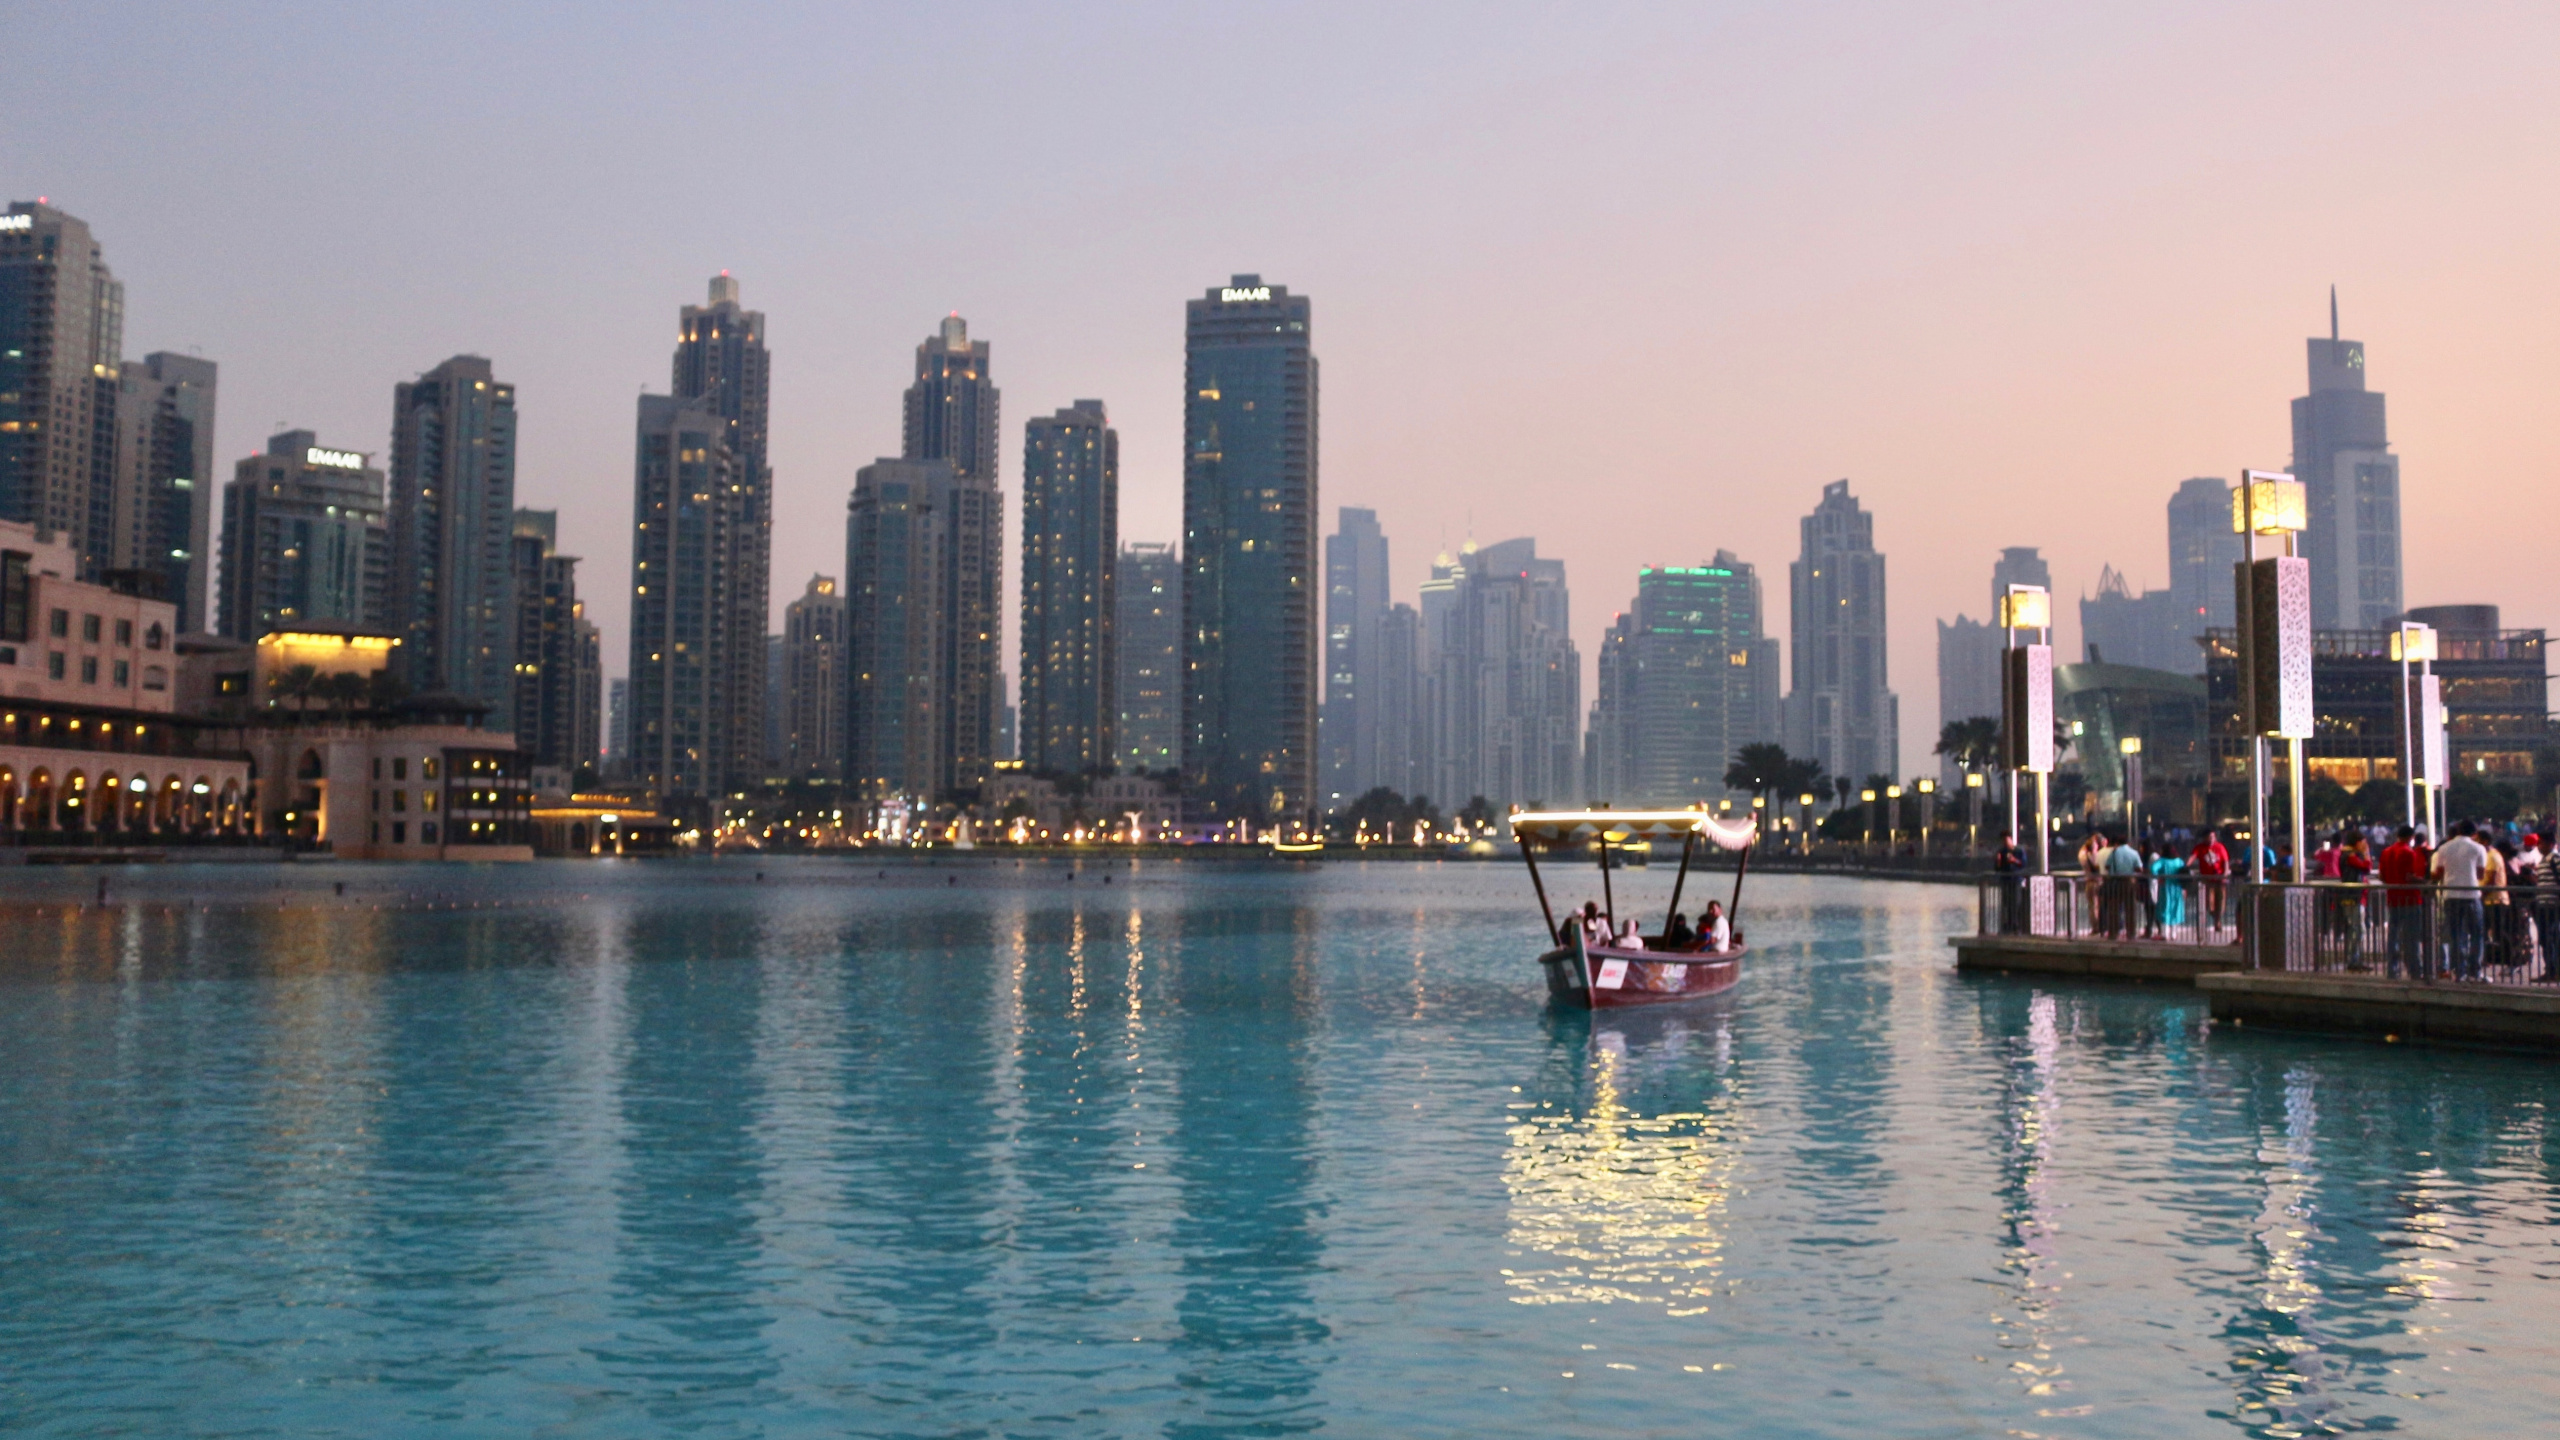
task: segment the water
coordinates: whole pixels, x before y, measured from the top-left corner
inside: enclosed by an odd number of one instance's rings
[[[1142,866],[1135,872],[767,861],[492,868],[315,867],[121,871],[101,913],[90,871],[8,873],[0,913],[0,1430],[22,1435],[1747,1436],[2086,1436],[2547,1433],[2559,1422],[2552,1067],[2538,1060],[2215,1029],[2192,993],[1956,977],[1941,938],[1971,917],[1966,891],[1788,877],[1752,882],[1743,985],[1683,1012],[1594,1020],[1544,1012],[1524,876],[1500,865]]]

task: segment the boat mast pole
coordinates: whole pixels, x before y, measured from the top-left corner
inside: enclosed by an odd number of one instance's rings
[[[1604,910],[1609,921],[1612,938],[1616,933],[1613,896],[1609,876],[1609,853],[1610,845],[1604,828],[1599,838],[1600,867],[1604,890]]]
[[[1747,842],[1740,854],[1732,896],[1726,917],[1729,927],[1738,930],[1739,900],[1744,877],[1747,872],[1749,858],[1756,835],[1756,831],[1751,841]]]
[[[1680,868],[1676,878],[1669,909],[1663,925],[1663,933],[1668,933],[1676,916],[1694,848],[1696,833],[1694,828],[1685,833]]]
[[[1541,908],[1550,940],[1560,944],[1559,931],[1553,920],[1552,910],[1535,862],[1534,845],[1527,837],[1515,837],[1519,841]]]

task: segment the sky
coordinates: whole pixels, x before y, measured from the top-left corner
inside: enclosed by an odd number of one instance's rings
[[[1918,773],[1936,733],[1934,620],[1983,611],[2000,547],[2042,546],[2066,616],[2111,563],[2139,589],[2166,584],[2165,501],[2180,479],[2289,463],[2289,411],[2334,283],[2402,458],[2407,603],[2497,602],[2511,625],[2560,626],[2550,555],[2560,524],[2560,427],[2532,419],[2560,385],[2553,260],[2560,243],[2560,6],[2519,5],[1056,5],[86,4],[13,0],[0,57],[0,190],[88,220],[127,290],[126,352],[193,351],[218,361],[221,475],[279,428],[313,428],[329,446],[387,452],[392,386],[459,352],[489,355],[520,402],[519,504],[555,508],[614,674],[624,669],[634,397],[666,387],[677,312],[727,269],[766,318],[773,359],[774,610],[843,563],[843,506],[858,467],[895,450],[915,346],[955,309],[992,348],[1013,491],[1024,419],[1099,395],[1121,431],[1123,539],[1178,539],[1182,302],[1245,271],[1312,297],[1321,376],[1321,503],[1376,508],[1407,600],[1440,549],[1527,535],[1567,564],[1585,667],[1644,564],[1693,564],[1729,548],[1763,575],[1771,633],[1786,635],[1786,568],[1823,483],[1849,478],[1886,553],[1905,771]]]

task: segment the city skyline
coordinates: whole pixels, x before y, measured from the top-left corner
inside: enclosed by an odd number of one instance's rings
[[[85,219],[129,294],[126,354],[201,352],[224,366],[216,475],[291,426],[385,457],[380,390],[438,355],[485,353],[525,398],[520,504],[561,510],[564,545],[598,577],[622,572],[631,396],[663,382],[663,298],[726,266],[751,279],[790,360],[775,391],[776,558],[788,574],[835,570],[834,520],[860,460],[899,452],[898,413],[835,401],[902,383],[919,326],[957,307],[1004,340],[1018,394],[1109,394],[1124,441],[1123,535],[1172,540],[1179,531],[1179,300],[1203,273],[1278,272],[1327,301],[1326,503],[1370,506],[1398,538],[1394,592],[1410,597],[1435,550],[1525,532],[1614,597],[1641,564],[1688,564],[1720,547],[1774,561],[1816,485],[1848,475],[1898,556],[1890,661],[1914,716],[1930,714],[1932,622],[1970,609],[1989,547],[2041,545],[2068,599],[2114,563],[2137,591],[2169,583],[2147,554],[2120,554],[2183,477],[2287,466],[2303,336],[2325,335],[2330,283],[2391,398],[2392,451],[2406,460],[2404,602],[2499,602],[2518,625],[2560,621],[2525,580],[2556,445],[2516,421],[2560,375],[2560,352],[2512,312],[2559,227],[2552,121],[2531,99],[2553,18],[2461,12],[2400,26],[2333,27],[2273,8],[2188,22],[2080,16],[1893,18],[1837,35],[1796,18],[1472,17],[1450,49],[1445,15],[1394,16],[1363,56],[1320,11],[1285,41],[1293,78],[1250,81],[1274,118],[1241,134],[1177,134],[1161,117],[1218,98],[1203,76],[1062,108],[1056,62],[985,44],[990,20],[929,34],[885,21],[741,19],[737,39],[790,57],[759,106],[673,131],[640,97],[687,42],[662,21],[638,21],[556,97],[529,54],[493,67],[440,41],[385,95],[298,97],[300,125],[230,115],[175,141],[103,122],[155,103],[208,109],[281,40],[286,21],[246,15],[190,52],[108,47],[109,31],[39,12],[7,72],[28,119],[0,181]],[[1185,20],[1140,11],[1102,18],[1064,43],[1109,76],[1159,75],[1182,48],[1266,41],[1243,16]],[[366,225],[241,231],[187,224],[269,174],[292,174]],[[721,227],[669,226],[629,173],[718,158],[754,200]],[[894,133],[956,66],[998,100],[935,131],[943,149],[745,143],[769,131]],[[1579,357],[1614,316],[1639,316],[1650,358],[1643,387],[1581,372]],[[427,76],[473,74],[460,126],[523,146],[508,174],[491,175],[469,145],[425,145],[458,93]],[[386,41],[381,21],[305,38],[313,64],[358,64]],[[2036,526],[1977,538],[1982,515],[2048,505]],[[1564,503],[1560,476],[1608,475],[1604,503]],[[590,607],[616,651],[628,597],[599,592]],[[954,166],[979,177],[963,202],[923,205]],[[2480,485],[2514,489],[2500,526],[2478,527]],[[1587,605],[1573,637],[1589,664],[1610,616]],[[1378,67],[1421,57],[1419,88],[1388,94]],[[2345,91],[2379,98],[2343,117],[2309,102]],[[852,53],[859,84],[798,58]],[[1590,126],[1632,137],[1588,164]],[[1063,116],[1034,144],[1018,138],[1030,113]],[[1917,724],[1903,727],[1904,768],[1925,763]],[[868,219],[885,202],[917,217],[894,228]],[[2284,226],[2231,225],[2236,213],[2287,215]],[[1448,361],[1412,369],[1416,338]],[[455,243],[466,212],[487,243]]]

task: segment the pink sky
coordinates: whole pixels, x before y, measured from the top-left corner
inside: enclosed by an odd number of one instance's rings
[[[703,7],[445,6],[425,29],[380,10],[21,5],[0,68],[13,113],[0,183],[89,219],[129,289],[128,352],[196,347],[222,364],[220,455],[251,454],[278,421],[350,448],[385,449],[391,385],[459,350],[490,354],[523,403],[522,504],[556,506],[618,673],[625,595],[632,397],[664,386],[676,310],[726,267],[769,318],[775,361],[775,608],[841,561],[842,502],[860,463],[893,450],[912,347],[954,308],[995,348],[1011,488],[1024,418],[1100,395],[1122,429],[1124,538],[1177,538],[1182,300],[1243,270],[1312,295],[1323,376],[1323,503],[1379,509],[1407,596],[1439,545],[1529,534],[1568,563],[1585,657],[1645,563],[1694,563],[1725,546],[1762,568],[1778,635],[1796,522],[1828,479],[1850,477],[1892,562],[1893,656],[1907,770],[1919,768],[1935,727],[1933,620],[1980,610],[1997,548],[2040,545],[2066,598],[2113,562],[2140,587],[2165,583],[2164,501],[2181,478],[2288,462],[2288,408],[2334,281],[2403,456],[2407,599],[2502,603],[2512,624],[2560,625],[2548,575],[2560,441],[2540,409],[2560,383],[2560,328],[2550,323],[2560,198],[2551,79],[2560,12],[2546,6],[1948,6],[973,8],[766,15]]]

